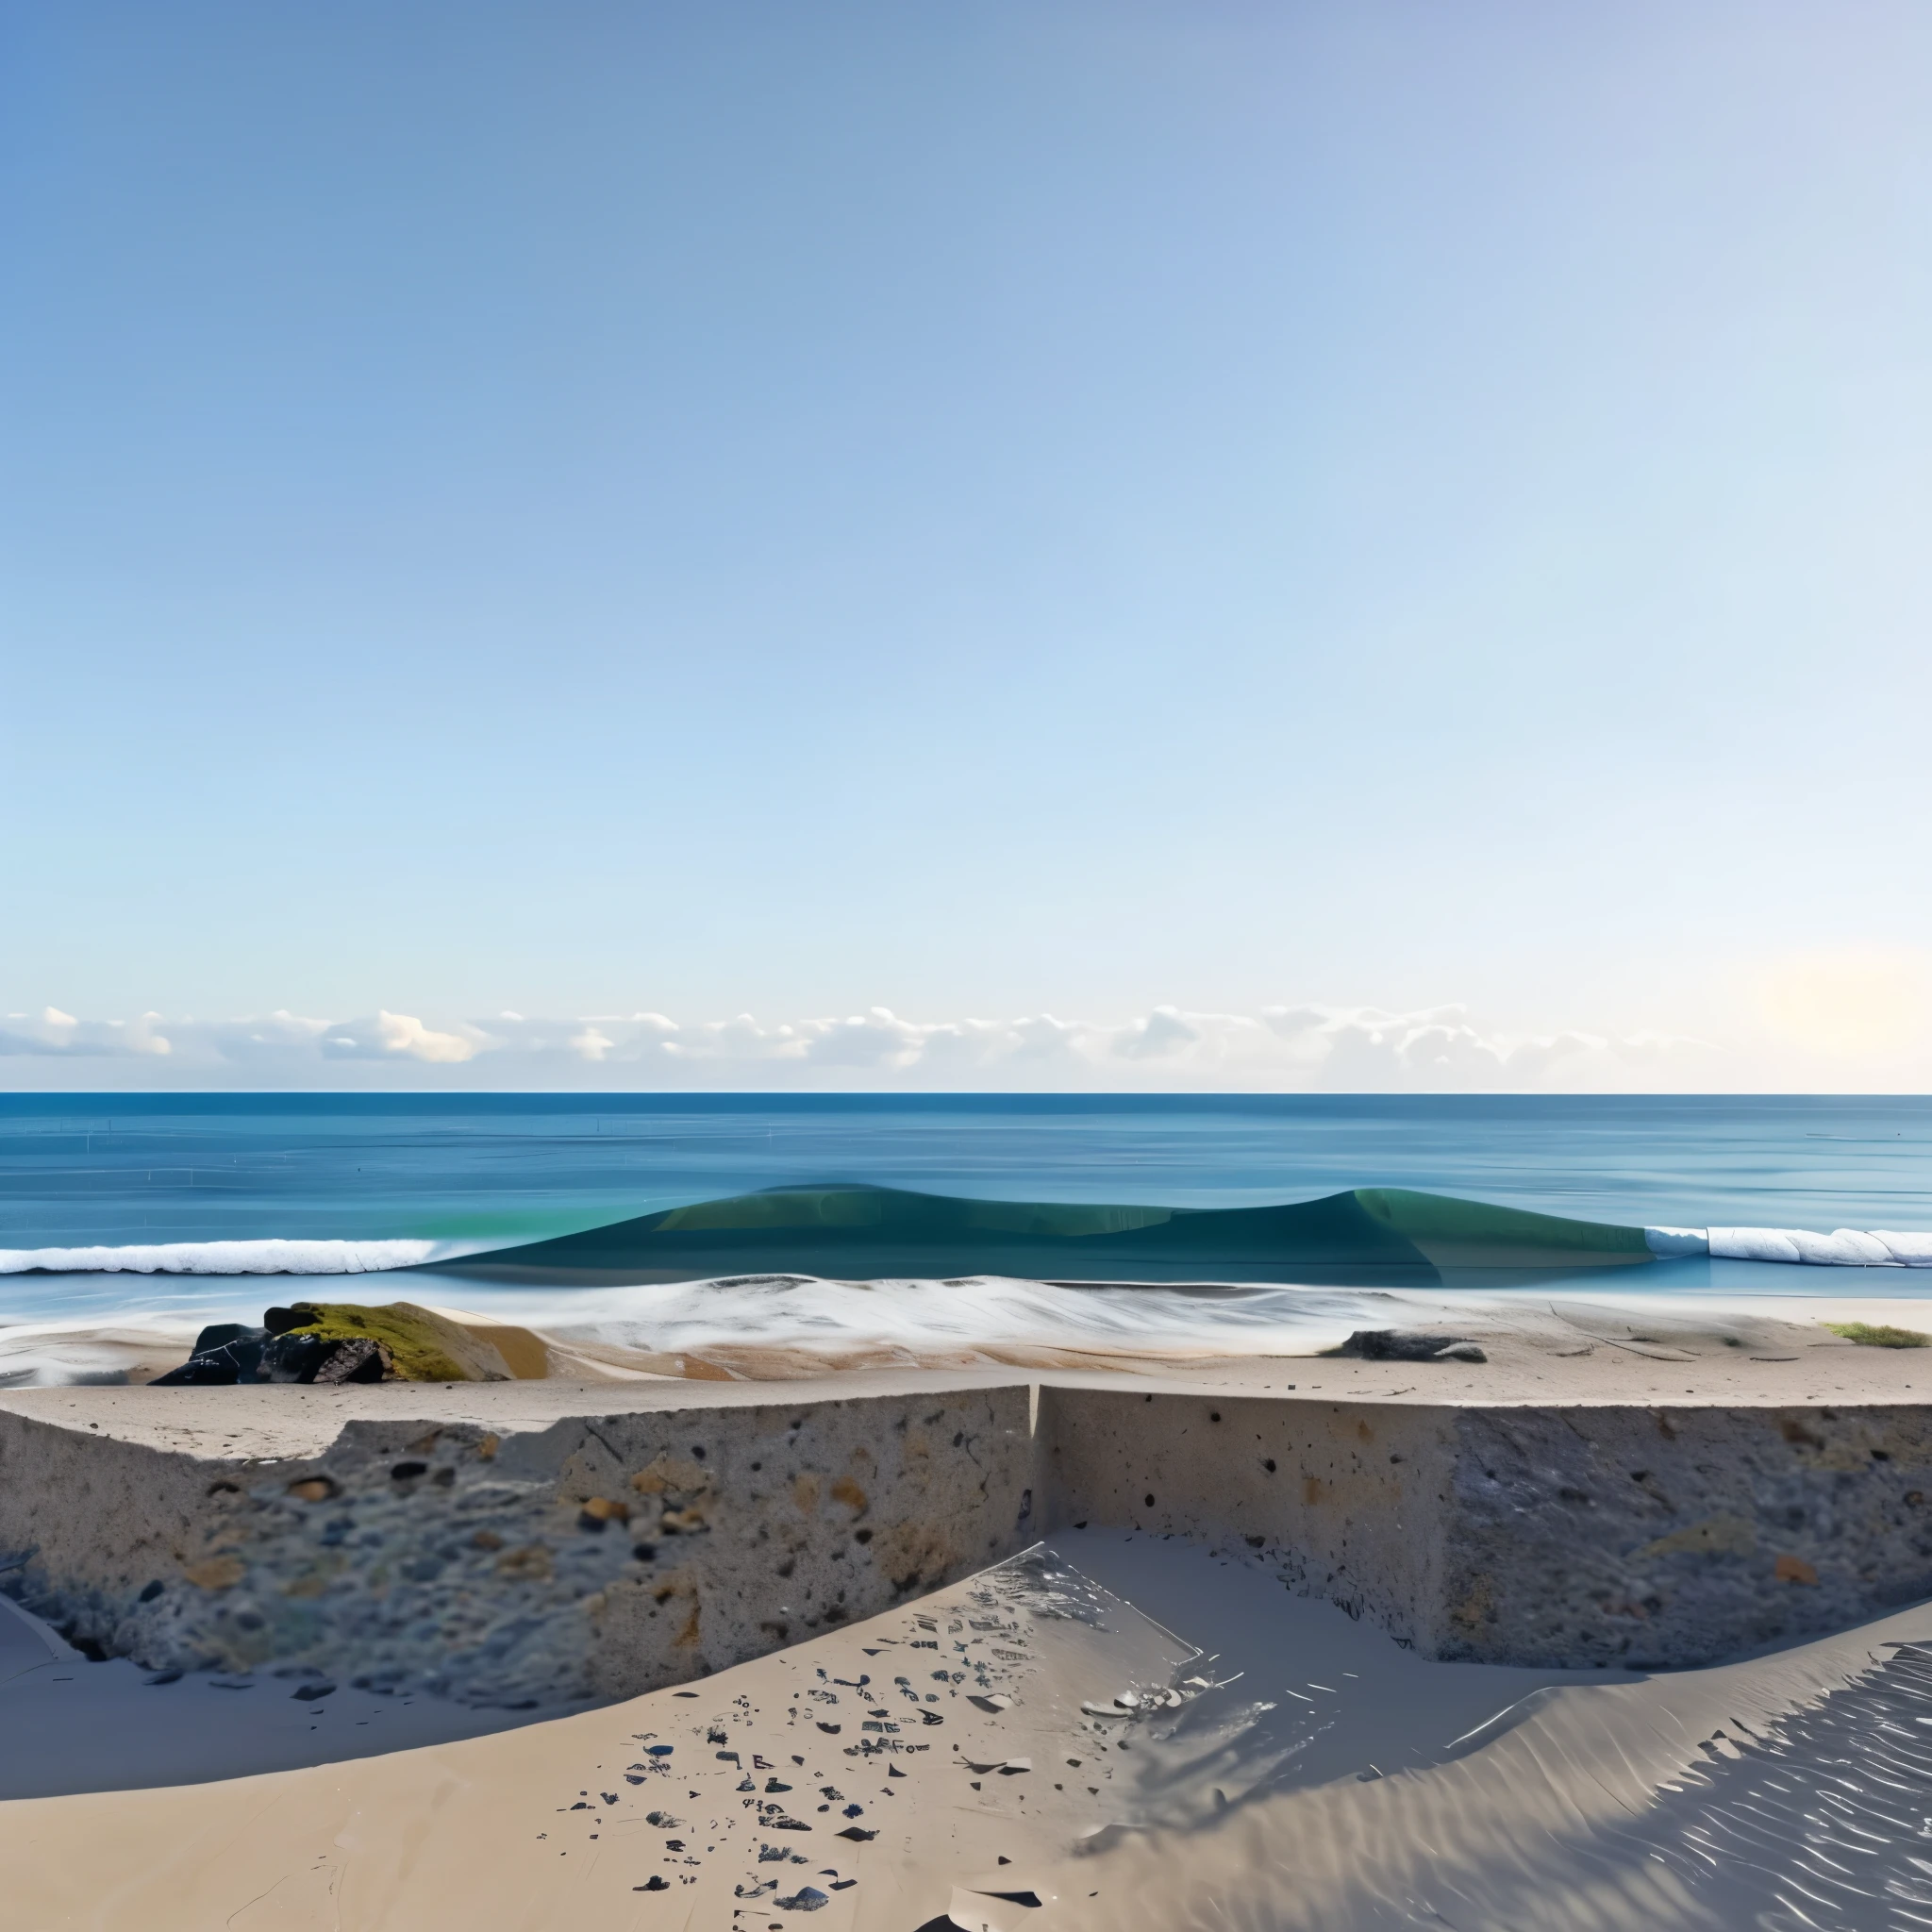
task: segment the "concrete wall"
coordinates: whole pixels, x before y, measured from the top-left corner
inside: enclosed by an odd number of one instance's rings
[[[477,1424],[351,1420],[323,1455],[271,1462],[179,1452],[0,1412],[0,1585],[80,1641],[156,1666],[248,1669],[270,1664],[500,1703],[629,1692],[706,1674],[982,1567],[1034,1539],[1029,1391],[1023,1387],[838,1401],[581,1416],[500,1437]]]
[[[513,1426],[366,1415],[313,1431],[305,1453],[280,1457],[175,1445],[154,1427],[91,1430],[83,1391],[61,1391],[61,1420],[0,1406],[0,1585],[83,1642],[156,1666],[304,1669],[494,1703],[625,1693],[701,1675],[982,1567],[1058,1525],[1080,1522],[1198,1537],[1274,1570],[1291,1589],[1330,1598],[1431,1657],[1552,1665],[1688,1665],[1849,1625],[1932,1593],[1932,1423],[1925,1408],[1469,1407],[1049,1386],[1006,1386],[531,1417]],[[197,1401],[213,1417],[225,1391],[98,1391],[121,1404]]]
[[[1431,1657],[1552,1666],[1681,1666],[1716,1661],[1762,1645],[1840,1629],[1932,1594],[1932,1413],[1917,1406],[1844,1408],[1444,1407],[1047,1389],[1041,1407],[1046,1507],[1054,1524],[1083,1521],[1197,1536],[1273,1565],[1292,1587],[1333,1599]]]
[[[1455,1411],[1413,1407],[1048,1388],[1041,1392],[1041,1421],[1044,1503],[1054,1527],[1081,1522],[1202,1538],[1268,1563],[1298,1592],[1326,1597],[1421,1648],[1429,1648],[1441,1585],[1444,1477],[1452,1464]]]
[[[1442,1588],[1430,1650],[1441,1657],[1666,1666],[1717,1661],[1757,1646],[1841,1629],[1932,1594],[1932,1415],[1916,1406],[1854,1408],[1615,1408],[1467,1410],[1458,1415]]]

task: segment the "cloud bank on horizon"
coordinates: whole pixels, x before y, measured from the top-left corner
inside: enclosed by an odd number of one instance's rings
[[[1390,1091],[1652,1090],[1749,1086],[1733,1058],[1708,1041],[1659,1033],[1511,1035],[1483,1028],[1457,1004],[1396,1013],[1370,1007],[1268,1006],[1252,1014],[1194,1012],[1165,1005],[1119,1024],[1058,1019],[909,1021],[877,1006],[857,1015],[766,1024],[751,1016],[685,1024],[656,1012],[553,1021],[512,1014],[436,1024],[388,1010],[337,1022],[286,1013],[212,1022],[146,1013],[129,1021],[83,1019],[49,1007],[38,1014],[0,1014],[0,1089],[55,1091],[225,1088],[702,1090]]]

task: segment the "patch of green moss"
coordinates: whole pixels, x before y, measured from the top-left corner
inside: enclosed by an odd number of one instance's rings
[[[404,1302],[379,1307],[300,1302],[291,1305],[293,1311],[313,1318],[292,1332],[333,1341],[373,1338],[387,1349],[396,1375],[403,1379],[435,1382],[465,1381],[478,1378],[458,1357],[475,1352],[463,1347],[460,1331],[425,1310]]]
[[[1925,1347],[1932,1344],[1932,1335],[1887,1324],[1871,1324],[1861,1322],[1823,1324],[1829,1331],[1857,1344],[1895,1349]]]

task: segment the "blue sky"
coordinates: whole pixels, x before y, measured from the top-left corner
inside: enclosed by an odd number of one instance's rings
[[[843,4],[75,3],[0,7],[0,1085],[434,1081],[1924,1086],[1928,1076],[1925,728],[1932,664],[1932,15],[1914,6]]]

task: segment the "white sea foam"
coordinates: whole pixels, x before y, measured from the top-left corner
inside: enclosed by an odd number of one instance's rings
[[[796,1275],[758,1275],[586,1291],[507,1291],[478,1300],[469,1283],[449,1290],[497,1319],[525,1322],[554,1336],[664,1352],[732,1343],[821,1348],[870,1342],[923,1348],[1006,1343],[1096,1350],[1264,1353],[1332,1345],[1358,1325],[1390,1325],[1412,1299],[1380,1291],[1264,1287],[1200,1291],[1155,1286],[1078,1288],[994,1275],[936,1280],[889,1279],[861,1283]]]
[[[1932,1267],[1932,1233],[1837,1229],[1827,1235],[1801,1229],[1713,1226],[1706,1230],[1667,1227],[1645,1227],[1646,1244],[1659,1257],[1707,1255],[1720,1258],[1824,1266],[1897,1267]]]
[[[1874,1237],[1884,1242],[1900,1265],[1919,1267],[1932,1266],[1932,1233],[1876,1230]]]
[[[273,1274],[310,1275],[375,1273],[478,1253],[493,1242],[405,1239],[363,1241],[269,1240],[0,1250],[0,1275],[36,1272],[106,1274],[126,1273],[200,1275]]]
[[[436,1306],[459,1300],[471,1314],[527,1325],[558,1341],[668,1353],[726,1346],[791,1348],[832,1355],[853,1348],[902,1347],[918,1354],[1012,1345],[1171,1357],[1304,1354],[1333,1345],[1356,1329],[1443,1320],[1443,1304],[1385,1291],[1261,1287],[1208,1291],[1157,1287],[1076,1287],[1002,1277],[853,1282],[795,1275],[758,1275],[576,1291],[502,1286],[445,1275],[420,1296]],[[181,1360],[204,1321],[258,1321],[260,1302],[213,1290],[151,1297],[149,1306],[0,1323],[0,1388],[119,1379],[123,1371]]]

